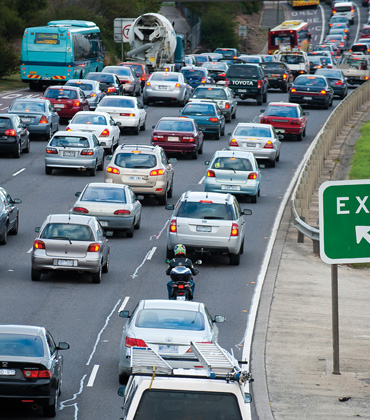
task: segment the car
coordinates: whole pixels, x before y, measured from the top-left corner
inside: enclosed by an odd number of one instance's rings
[[[126,310],[119,311],[119,316],[128,319],[123,329],[119,350],[119,382],[125,385],[130,374],[131,356],[131,347],[151,348],[165,360],[171,360],[171,365],[175,367],[195,367],[200,364],[190,348],[191,342],[207,342],[218,343],[218,327],[214,324],[225,321],[225,317],[219,315],[212,317],[206,306],[202,303],[197,302],[155,299],[140,300],[132,314]]]
[[[273,55],[267,55],[261,54],[261,56],[263,60],[263,62],[271,62],[275,60]]]
[[[13,101],[8,110],[8,114],[15,114],[19,116],[26,127],[30,135],[39,135],[49,141],[54,132],[58,131],[59,127],[59,121],[60,119],[58,114],[49,100],[38,98],[18,98]]]
[[[176,102],[181,105],[185,105],[191,95],[192,89],[190,85],[185,80],[183,74],[176,72],[163,72],[159,71],[153,73],[145,84],[143,92],[143,103],[148,105],[152,102],[162,101],[171,102]]]
[[[346,47],[348,43],[348,33],[346,33],[344,28],[340,28],[332,27],[329,32],[328,35],[337,35],[343,37],[345,45]]]
[[[57,112],[61,119],[65,119],[72,118],[77,112],[85,110],[88,111],[89,109],[89,103],[87,98],[83,90],[78,87],[72,86],[49,86],[44,93],[43,98],[49,100]]]
[[[335,56],[336,55],[336,51],[333,45],[331,44],[321,44],[316,46],[314,52],[320,52],[325,51],[329,52],[332,56]]]
[[[131,129],[135,135],[139,135],[140,131],[145,131],[147,114],[145,108],[148,106],[143,106],[141,102],[136,98],[129,98],[126,96],[106,96],[101,102],[95,112],[104,112],[110,115],[116,123],[120,123],[119,127],[121,131],[126,128]]]
[[[91,176],[95,176],[97,170],[104,170],[104,150],[94,133],[89,132],[69,131],[57,131],[47,145],[45,152],[45,173],[50,176],[54,169],[74,169],[88,171]]]
[[[225,118],[221,111],[216,102],[205,101],[207,102],[191,102],[186,105],[180,112],[180,117],[186,118],[190,118],[194,119],[197,123],[201,131],[205,134],[209,134],[213,135],[216,140],[219,140],[222,135],[223,137],[225,130]]]
[[[217,60],[223,57],[223,55],[219,53],[201,53],[200,55],[208,56],[210,59],[209,61],[213,62],[217,62]],[[205,62],[203,65],[204,66]]]
[[[220,150],[215,152],[210,161],[205,161],[207,168],[205,179],[204,188],[206,192],[230,193],[236,196],[240,199],[243,195],[250,197],[252,203],[257,203],[257,199],[260,195],[261,180],[262,176],[256,160],[253,153],[237,150]]]
[[[209,55],[205,54],[192,54],[195,58],[197,62],[197,66],[201,67],[207,62],[213,61]]]
[[[184,244],[188,253],[204,254],[209,255],[215,254],[228,256],[231,265],[240,265],[240,256],[244,250],[244,237],[246,228],[243,216],[253,214],[249,209],[242,210],[235,196],[229,193],[213,193],[207,192],[187,191],[182,194],[175,206],[169,203],[166,207],[167,210],[173,210],[167,234],[167,244],[166,255],[168,259],[172,259],[174,246],[179,243]]]
[[[198,64],[198,63],[195,56],[193,55],[185,55],[184,60],[184,64],[185,62],[186,66],[197,66]]]
[[[323,57],[318,55],[311,55],[308,57],[310,64],[310,74],[314,74],[316,70],[325,67],[325,62],[323,61]]]
[[[336,22],[338,23],[333,23],[329,28],[329,33],[333,30],[339,30],[339,29],[343,31],[348,37],[350,33],[350,31],[349,24],[345,22]]]
[[[140,80],[141,84],[141,89],[142,91],[144,87],[146,82],[149,78],[150,77],[150,73],[146,64],[133,62],[122,62],[118,65],[123,66],[131,67],[134,71],[136,75]]]
[[[351,25],[353,25],[355,20],[355,4],[350,1],[345,2],[341,1],[343,2],[337,2],[333,5],[332,10],[332,11],[333,16],[342,16],[346,18],[347,18]]]
[[[114,73],[117,77],[120,83],[123,87],[123,93],[129,95],[136,96],[140,96],[141,92],[141,81],[132,67],[128,66],[106,66],[102,69],[102,73]]]
[[[334,95],[339,96],[342,100],[347,96],[348,92],[348,86],[347,81],[344,75],[342,70],[338,69],[318,69],[315,73],[315,75],[325,76],[330,83],[334,91]]]
[[[263,62],[263,59],[261,55],[256,55],[242,54],[238,56],[238,59],[246,63],[255,63],[259,64]]]
[[[362,38],[370,38],[370,24],[368,23],[369,24],[365,24],[362,28],[360,32],[359,38],[361,39]]]
[[[8,234],[17,235],[19,227],[19,209],[16,204],[22,204],[22,200],[15,198],[13,199],[10,195],[4,188],[0,187],[0,245],[5,245],[7,242]]]
[[[113,118],[109,113],[95,110],[97,111],[86,111],[78,112],[69,122],[66,131],[77,131],[90,132],[94,133],[96,137],[99,141],[99,145],[104,147],[105,152],[108,154],[112,154],[114,150],[119,144],[120,130],[121,122],[115,122]]]
[[[329,28],[335,24],[336,23],[345,23],[349,28],[350,24],[348,18],[344,16],[338,15],[335,14],[335,15],[330,18],[329,23]]]
[[[93,283],[100,283],[102,278],[102,273],[107,273],[109,268],[109,260],[110,248],[104,231],[97,218],[93,216],[89,216],[67,213],[69,214],[52,214],[47,216],[41,227],[34,229],[38,234],[34,241],[31,253],[31,260],[32,264],[31,275],[32,281],[40,281],[43,273],[60,271],[80,273],[86,273],[90,275]]]
[[[142,206],[140,202],[129,186],[123,184],[101,183],[88,183],[81,192],[75,192],[78,199],[74,204],[72,208],[72,213],[81,215],[94,216],[98,219],[100,224],[105,231],[115,231],[125,232],[127,237],[132,238],[134,235],[134,230],[140,228],[142,210]]]
[[[183,74],[185,80],[193,89],[202,84],[213,83],[214,83],[214,81],[208,73],[208,72],[207,68],[203,67],[195,67],[191,66],[193,67],[184,67],[180,70],[181,74]]]
[[[225,58],[234,57],[238,57],[240,54],[239,50],[235,48],[217,48],[214,50],[214,54],[215,53],[223,54],[221,55]]]
[[[329,69],[336,68],[337,63],[335,57],[328,55],[322,55],[321,58],[322,68],[327,68]]]
[[[370,55],[370,44],[366,43],[355,43],[354,45],[353,43],[349,50],[350,53],[356,53],[361,52],[365,54],[363,55]]]
[[[287,93],[294,78],[294,77],[289,67],[285,63],[278,61],[273,61],[269,62],[264,62],[260,64],[268,80],[268,88],[276,88],[280,89],[283,93]]]
[[[370,44],[370,38],[359,38],[357,42],[360,43]]]
[[[0,328],[0,404],[8,407],[21,405],[36,408],[42,406],[44,417],[55,417],[58,410],[58,398],[62,390],[63,364],[63,355],[59,352],[71,348],[67,342],[61,342],[57,345],[51,334],[45,327],[26,325],[2,324]]]
[[[310,75],[302,75],[297,77],[293,83],[289,93],[289,102],[310,105],[317,105],[322,106],[325,110],[332,106],[334,93],[333,89],[328,81],[324,76]]]
[[[226,77],[226,73],[228,69],[228,66],[226,62],[221,62],[223,61],[217,62],[207,62],[203,64],[203,67],[207,69],[209,74],[213,79],[216,83],[221,82],[227,85]]]
[[[99,82],[100,88],[107,95],[116,95],[123,96],[124,92],[124,88],[121,84],[116,74],[112,73],[93,72],[89,72],[83,79],[90,80],[94,80]]]
[[[280,140],[283,136],[277,134],[273,126],[259,123],[238,123],[233,132],[229,133],[230,139],[228,148],[230,149],[237,148],[241,150],[252,152],[257,160],[260,161],[267,162],[271,167],[275,167],[276,163],[280,160],[281,144]]]
[[[198,155],[203,153],[203,149],[204,137],[202,131],[200,131],[196,122],[192,118],[169,117],[162,117],[153,128],[151,139],[151,144],[161,146],[166,153],[178,153],[190,155],[193,159],[197,159]]]
[[[160,205],[166,205],[167,198],[171,198],[173,193],[174,171],[172,164],[173,160],[168,160],[164,151],[160,146],[136,145],[123,144],[116,149],[112,157],[108,156],[109,165],[106,169],[105,176],[105,182],[123,184],[129,185],[136,194],[156,198]]]
[[[95,110],[98,105],[102,99],[106,96],[105,92],[101,90],[99,82],[94,80],[78,79],[71,79],[66,82],[65,86],[72,86],[79,87],[86,95],[90,110]]]
[[[9,154],[16,158],[20,158],[21,153],[30,153],[30,143],[29,132],[26,126],[18,115],[14,114],[0,114],[0,154]]]
[[[270,102],[266,110],[261,110],[260,121],[261,124],[269,124],[273,126],[277,134],[282,135],[284,139],[290,138],[294,138],[300,142],[306,134],[308,112],[304,112],[299,104],[294,104],[286,102]]]
[[[226,122],[231,122],[231,120],[236,118],[237,102],[231,90],[225,86],[219,85],[218,86],[212,85],[203,85],[197,87],[194,91],[188,102],[201,102],[209,100],[216,102],[222,113],[225,117]]]
[[[335,51],[336,50],[339,54],[346,49],[346,42],[343,36],[344,35],[335,34],[337,35],[327,35],[324,41],[325,44],[333,45]]]

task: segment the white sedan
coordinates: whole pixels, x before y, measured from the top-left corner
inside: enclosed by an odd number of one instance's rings
[[[118,146],[119,142],[120,131],[119,127],[120,123],[116,123],[112,117],[107,112],[87,111],[81,111],[76,113],[67,126],[66,131],[75,131],[90,132],[94,133],[105,150],[107,154],[113,154],[114,149]]]
[[[140,130],[145,131],[146,118],[147,114],[143,106],[137,98],[129,98],[126,96],[105,96],[97,107],[96,112],[102,111],[108,113],[116,122],[121,124],[120,127],[122,129],[127,127],[133,129],[134,134],[138,135]]]

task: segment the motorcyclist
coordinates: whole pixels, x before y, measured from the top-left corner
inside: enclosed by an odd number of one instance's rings
[[[174,267],[178,267],[181,266],[186,267],[190,269],[193,275],[197,275],[199,272],[193,265],[192,261],[186,256],[186,247],[182,244],[177,244],[174,248],[174,258],[169,261],[169,266],[166,271],[166,275],[170,275],[171,271]],[[171,279],[167,284],[168,294],[168,298],[171,299],[171,297],[173,282]],[[195,284],[192,278],[189,282],[190,282],[191,286],[192,294],[191,300],[194,295]]]

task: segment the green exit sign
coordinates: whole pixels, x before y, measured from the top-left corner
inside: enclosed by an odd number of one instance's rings
[[[323,183],[319,189],[319,213],[320,235],[320,256],[323,261],[330,264],[361,262],[370,262],[370,180],[358,180],[354,181],[332,181]]]

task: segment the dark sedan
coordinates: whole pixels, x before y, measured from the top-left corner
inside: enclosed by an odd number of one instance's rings
[[[19,116],[24,124],[26,125],[27,129],[31,135],[39,135],[44,137],[48,141],[59,128],[59,121],[60,117],[49,100],[36,98],[18,98],[13,101],[8,110],[8,114],[15,114]]]
[[[314,105],[321,106],[327,109],[332,105],[334,92],[328,80],[324,76],[310,75],[299,75],[293,83],[289,93],[289,102],[310,105]]]
[[[183,67],[180,72],[182,73],[185,79],[186,83],[188,83],[192,88],[196,88],[198,86],[203,84],[214,83],[214,81],[212,77],[208,74],[208,70],[204,67]]]
[[[124,88],[121,84],[118,78],[114,73],[91,72],[86,75],[84,79],[98,81],[100,84],[100,89],[108,95],[117,95],[124,96]]]
[[[315,72],[315,75],[325,76],[330,83],[334,91],[334,95],[339,96],[342,100],[347,96],[348,92],[348,86],[347,81],[344,75],[342,70],[336,69],[320,69]]]
[[[285,63],[276,61],[270,62],[264,62],[260,64],[264,71],[269,83],[269,88],[276,88],[281,89],[282,92],[288,92],[290,86],[294,78],[289,67]]]
[[[6,114],[0,114],[0,153],[10,154],[16,158],[20,158],[21,152],[25,153],[29,153],[30,149],[30,145],[29,132],[24,124],[18,115]]]
[[[19,221],[19,208],[15,205],[23,202],[19,199],[12,199],[5,189],[0,186],[0,244],[5,245],[7,241],[8,234],[16,235],[18,233]]]
[[[208,62],[204,63],[202,67],[207,69],[209,74],[214,80],[216,83],[221,82],[226,82],[226,73],[228,69],[228,66],[226,62]]]
[[[43,407],[43,417],[55,417],[58,410],[58,397],[61,393],[63,360],[60,350],[69,350],[69,343],[61,342],[57,345],[49,332],[44,327],[21,325],[0,325],[0,405],[6,406],[15,405],[27,405],[36,410],[39,406]]]

